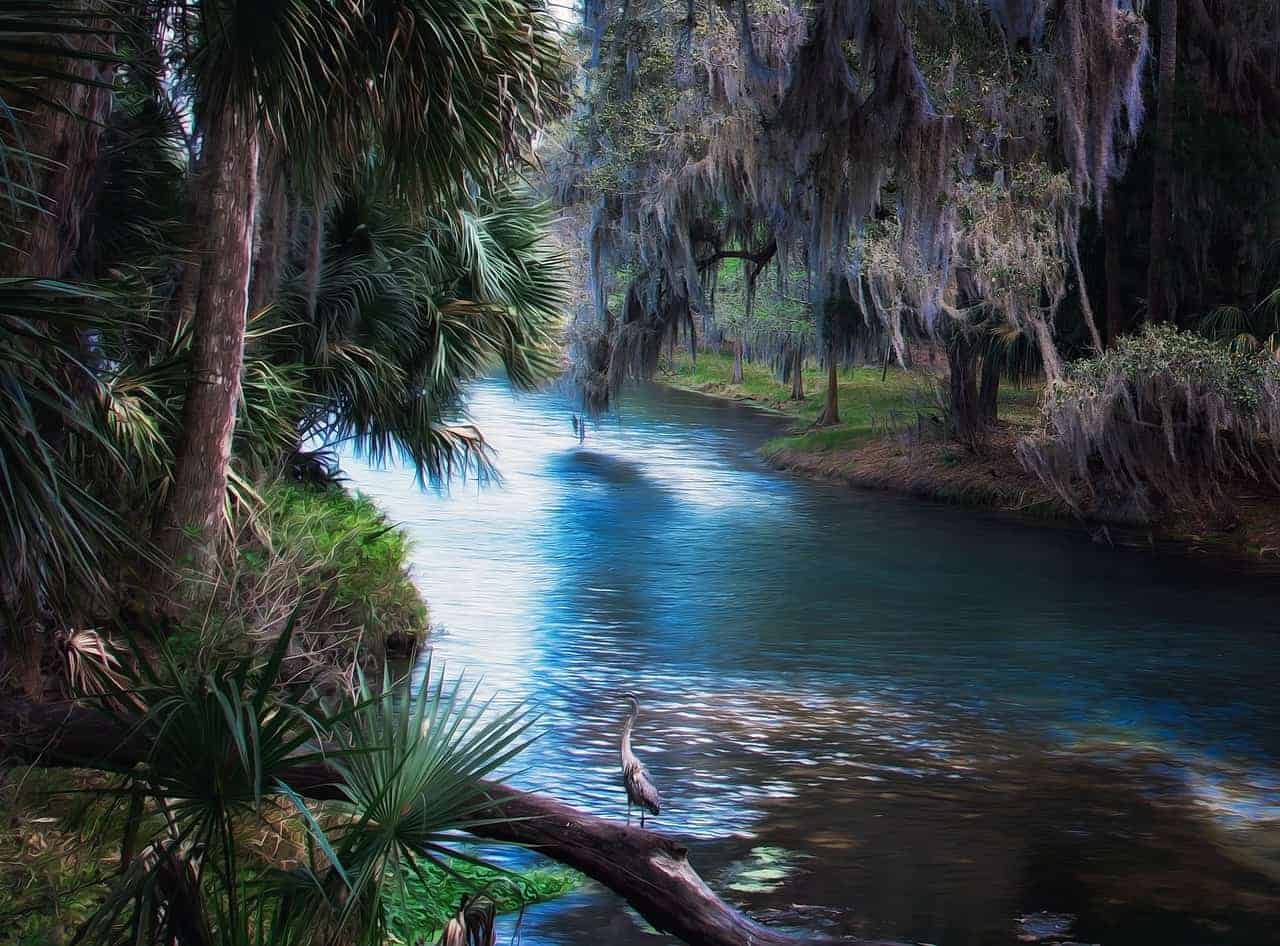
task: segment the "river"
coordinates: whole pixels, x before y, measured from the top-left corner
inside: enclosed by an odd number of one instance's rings
[[[659,387],[637,388],[579,443],[569,400],[556,392],[514,395],[501,380],[483,380],[469,389],[469,412],[495,447],[501,483],[457,483],[445,494],[419,491],[406,469],[346,464],[354,485],[374,497],[414,539],[413,568],[440,629],[431,642],[434,665],[482,679],[482,690],[529,702],[541,715],[539,740],[523,757],[513,782],[625,818],[616,744],[627,690],[643,701],[635,745],[665,796],[657,827],[688,839],[695,867],[729,898],[765,920],[835,932],[951,946],[1006,944],[1056,926],[1058,938],[1109,944],[1280,944],[1280,590],[1276,581],[1193,559],[1109,549],[1077,529],[1034,526],[997,516],[808,481],[767,469],[755,451],[783,422],[750,408]],[[610,893],[592,887],[527,912],[518,933],[525,946],[663,943]]]

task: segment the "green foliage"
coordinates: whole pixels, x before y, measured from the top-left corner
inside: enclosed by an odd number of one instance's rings
[[[78,790],[105,785],[104,779],[76,771],[12,768],[0,790],[0,807],[7,815],[0,827],[0,917],[5,921],[0,941],[13,946],[62,946],[70,942],[77,928],[93,914],[106,890],[125,825],[126,807],[108,795]]]
[[[292,621],[267,653],[203,650],[193,667],[162,646],[156,656],[136,648],[132,679],[106,689],[99,705],[108,720],[149,749],[141,765],[101,764],[124,780],[124,787],[100,786],[90,794],[127,800],[129,813],[121,844],[127,860],[83,932],[87,942],[102,944],[167,937],[231,946],[323,942],[382,943],[393,922],[419,929],[449,905],[438,902],[410,908],[414,894],[454,897],[458,890],[483,883],[505,905],[563,892],[572,878],[548,873],[528,882],[452,848],[450,833],[492,818],[480,781],[509,763],[524,748],[531,720],[521,706],[493,713],[457,680],[450,682],[429,673],[417,694],[384,678],[376,693],[362,681],[354,704],[334,712],[301,688],[280,686],[293,638]],[[272,826],[267,814],[291,811],[305,830],[307,855],[288,871],[252,854],[246,839]],[[289,784],[295,772],[324,764],[337,774],[337,788],[345,800],[307,804]],[[459,860],[480,870],[453,870]],[[429,867],[454,878],[448,886]]]
[[[540,867],[512,872],[454,859],[441,866],[429,865],[405,878],[403,898],[391,892],[385,899],[388,927],[397,940],[405,943],[434,942],[450,918],[456,914],[461,898],[482,893],[493,900],[499,912],[512,912],[528,905],[563,896],[579,886],[583,879],[573,871],[557,867]]]
[[[444,870],[453,858],[488,866],[452,848],[451,832],[490,821],[492,804],[480,783],[512,760],[525,746],[532,721],[522,704],[490,713],[492,701],[478,702],[475,688],[465,691],[461,677],[448,683],[428,666],[417,694],[384,678],[376,694],[361,676],[356,707],[341,717],[337,744],[347,750],[330,761],[341,774],[339,790],[347,800],[325,806],[332,821],[324,844],[332,867],[315,889],[299,891],[312,905],[335,930],[364,928],[370,941],[378,943],[388,930],[389,918],[382,908],[386,902],[407,903],[408,877],[415,874],[425,887],[430,879],[422,872],[428,864]],[[335,884],[334,873],[340,873],[342,894],[337,900],[323,891]],[[302,814],[307,810],[294,798]]]
[[[109,582],[110,568],[105,549],[131,547],[118,513],[90,488],[94,476],[127,477],[129,467],[107,422],[116,415],[100,413],[99,405],[77,395],[76,386],[97,391],[97,379],[81,364],[80,333],[112,330],[119,317],[101,295],[75,286],[46,280],[4,278],[0,280],[0,510],[0,588],[7,590],[8,604],[30,617],[49,599],[68,609],[78,596],[96,597]]]
[[[891,365],[886,373],[881,367],[870,366],[841,369],[838,375],[842,423],[769,440],[764,451],[795,450],[817,453],[856,448],[877,436],[915,424],[919,415],[936,413],[936,399],[931,378]],[[714,394],[758,401],[795,416],[801,425],[811,425],[823,408],[822,393],[826,383],[826,371],[809,363],[804,369],[804,385],[809,396],[804,402],[790,402],[790,385],[778,381],[764,365],[745,364],[743,385],[731,385],[732,356],[717,352],[700,352],[695,367],[681,354],[667,380],[676,385]],[[1000,410],[1004,416],[1025,423],[1034,417],[1038,388],[1001,385]]]
[[[409,541],[404,531],[388,521],[370,498],[335,488],[322,489],[297,485],[275,484],[263,491],[262,521],[273,553],[299,559],[309,565],[301,578],[303,591],[328,591],[349,613],[349,619],[378,637],[401,634],[420,637],[427,625],[427,608],[408,574]],[[263,564],[254,549],[246,546],[241,553],[250,567]]]
[[[259,414],[287,418],[292,442],[285,455],[303,441],[345,442],[377,463],[397,454],[412,462],[421,480],[437,481],[470,470],[488,471],[489,459],[479,430],[454,422],[461,385],[500,362],[516,385],[531,388],[558,372],[558,332],[567,294],[562,258],[546,242],[547,209],[522,190],[504,189],[477,198],[474,208],[424,214],[412,210],[372,174],[349,185],[326,218],[323,265],[314,300],[308,298],[306,265],[295,266],[285,280],[279,302],[255,323],[245,377],[268,368],[295,382],[304,397],[291,399],[286,391]],[[279,392],[285,385],[246,390],[246,420],[250,420],[257,391]]]
[[[1180,331],[1168,324],[1146,326],[1140,334],[1120,338],[1114,347],[1099,357],[1078,360],[1071,365],[1063,382],[1053,388],[1047,411],[1069,402],[1098,399],[1117,382],[1137,387],[1160,375],[1174,382],[1192,386],[1199,394],[1216,396],[1233,407],[1246,412],[1257,410],[1268,397],[1268,388],[1280,380],[1280,362],[1265,352],[1240,352],[1195,333]]]

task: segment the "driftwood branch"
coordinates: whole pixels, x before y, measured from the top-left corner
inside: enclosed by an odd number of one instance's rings
[[[501,819],[475,827],[471,833],[486,839],[525,846],[577,870],[619,894],[650,924],[695,946],[786,946],[842,942],[825,936],[780,931],[755,922],[719,898],[689,864],[686,847],[670,837],[586,813],[547,795],[522,792],[497,783],[485,783],[483,788],[493,807],[477,816],[482,820]],[[146,760],[148,747],[140,734],[123,732],[101,714],[76,704],[35,704],[19,699],[0,700],[0,751],[5,759],[35,764],[89,767],[108,761],[114,765],[138,764]],[[328,765],[317,763],[298,766],[284,774],[284,781],[303,796],[318,801],[343,799],[340,773]]]

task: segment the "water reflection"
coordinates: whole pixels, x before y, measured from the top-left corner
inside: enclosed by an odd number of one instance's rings
[[[351,467],[353,477],[415,535],[415,570],[445,632],[434,644],[436,659],[484,676],[484,686],[538,707],[546,736],[529,751],[518,779],[602,812],[626,812],[615,765],[622,690],[634,690],[645,703],[635,742],[667,802],[658,825],[690,837],[698,866],[752,911],[789,923],[938,944],[1009,943],[1032,928],[1014,922],[1042,911],[1078,916],[1070,935],[1094,943],[1280,943],[1280,700],[1273,691],[1280,660],[1274,617],[1280,597],[1265,579],[1244,578],[1192,561],[1112,552],[1072,530],[1040,530],[969,512],[844,491],[773,474],[755,460],[754,449],[778,424],[746,409],[658,389],[639,391],[580,445],[570,425],[570,406],[552,393],[513,398],[500,381],[476,384],[470,409],[499,451],[502,487],[458,486],[444,497],[416,492],[408,473]],[[655,942],[611,896],[591,889],[525,917],[524,943]],[[795,854],[778,884],[734,883],[760,849]]]

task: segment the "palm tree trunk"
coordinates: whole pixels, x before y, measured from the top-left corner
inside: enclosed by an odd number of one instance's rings
[[[187,205],[192,208],[192,237],[180,266],[180,272],[171,305],[170,341],[176,340],[193,322],[198,301],[203,271],[203,262],[208,250],[205,241],[209,225],[207,192],[210,182],[208,170],[208,141],[193,161],[187,185]]]
[[[1160,35],[1158,74],[1158,110],[1156,127],[1148,274],[1148,317],[1151,322],[1166,321],[1172,317],[1168,270],[1172,223],[1171,192],[1174,102],[1177,58],[1178,0],[1161,0],[1159,9]]]
[[[228,108],[213,117],[207,133],[208,167],[206,252],[195,313],[191,374],[184,404],[182,439],[178,448],[174,487],[161,519],[159,544],[176,563],[206,572],[223,515],[243,358],[257,186],[258,134],[253,119]]]
[[[49,70],[67,77],[41,83],[40,98],[9,95],[9,104],[18,114],[27,113],[22,120],[21,140],[16,140],[5,122],[6,145],[24,147],[32,154],[30,179],[19,170],[17,180],[35,191],[38,210],[21,212],[0,257],[3,274],[61,279],[70,273],[82,248],[92,245],[91,212],[97,176],[101,140],[111,108],[115,63],[87,57],[94,55],[109,57],[115,55],[115,33],[69,33],[65,41],[69,55],[34,54],[32,68]],[[106,31],[112,26],[108,18],[85,18],[85,28]],[[85,5],[95,12],[102,9],[99,3]]]
[[[277,294],[289,239],[288,202],[287,183],[277,154],[268,159],[264,157],[261,178],[262,194],[258,230],[251,281],[251,299],[250,310],[255,312],[271,304]]]
[[[314,319],[318,296],[320,276],[323,263],[323,243],[325,219],[325,208],[318,197],[312,207],[312,216],[307,255],[304,281],[306,312],[309,321]]]

